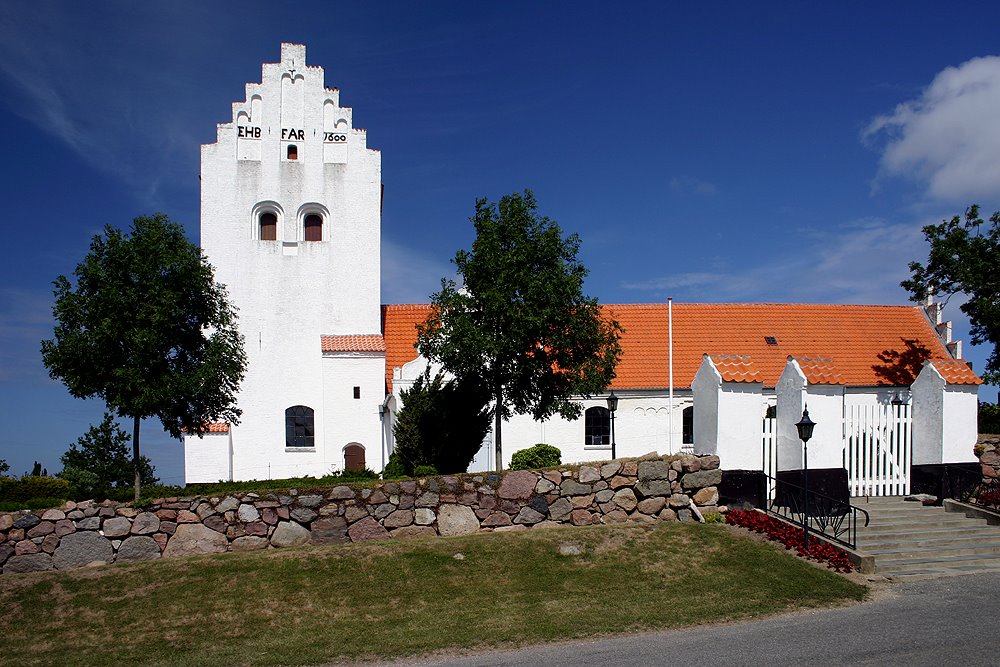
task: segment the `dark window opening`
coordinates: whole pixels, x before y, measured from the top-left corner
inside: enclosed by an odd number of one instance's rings
[[[298,156],[297,146],[293,144],[289,144],[287,148],[287,160],[297,160]]]
[[[361,388],[358,386],[354,386],[353,391],[354,399],[360,399],[361,397]]]
[[[610,413],[608,409],[603,407],[593,407],[586,410],[585,415],[585,445],[591,445],[595,446],[606,445],[610,445]]]
[[[286,447],[315,447],[314,422],[314,410],[308,407],[299,405],[288,408],[285,412],[286,426]]]
[[[764,338],[767,345],[777,345],[778,343],[776,337],[772,336],[765,336]]]
[[[305,230],[305,241],[322,241],[322,220],[321,216],[315,214],[311,214],[306,216],[304,223]]]
[[[366,467],[365,454],[365,448],[357,443],[353,443],[344,448],[345,464],[345,470],[362,470]]]
[[[694,406],[690,406],[683,409],[682,414],[682,444],[694,444],[694,419]]]
[[[260,240],[266,240],[271,241],[276,240],[277,234],[277,216],[273,213],[268,212],[261,215],[259,219],[259,224]]]

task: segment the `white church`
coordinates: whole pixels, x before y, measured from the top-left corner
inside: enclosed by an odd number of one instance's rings
[[[355,128],[351,108],[341,106],[338,89],[325,87],[323,67],[306,65],[306,46],[282,43],[280,62],[263,64],[261,82],[246,84],[246,100],[232,104],[232,121],[218,125],[216,143],[201,146],[201,243],[219,282],[227,286],[245,339],[248,367],[237,401],[243,412],[240,424],[214,423],[206,435],[184,437],[186,483],[325,475],[346,468],[383,469],[393,446],[392,427],[404,391],[428,365],[415,351],[416,325],[429,315],[428,304],[383,305],[380,298],[381,154],[367,145],[366,130]],[[786,304],[677,304],[608,305],[604,311],[624,325],[623,357],[611,388],[619,400],[613,413],[606,395],[580,399],[586,410],[581,420],[514,418],[504,429],[503,461],[496,461],[488,443],[480,451],[471,469],[506,468],[513,452],[542,441],[560,448],[564,462],[599,460],[654,451],[719,453],[724,468],[788,469],[802,466],[789,428],[806,402],[818,425],[809,460],[858,468],[852,479],[867,475],[857,457],[875,457],[904,484],[909,465],[972,460],[979,379],[964,360],[937,305],[875,306]],[[884,439],[884,450],[857,452],[851,429],[860,418],[866,429],[898,434]],[[906,367],[907,354],[919,356],[916,367]]]

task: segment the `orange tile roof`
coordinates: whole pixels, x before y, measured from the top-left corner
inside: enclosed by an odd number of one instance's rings
[[[832,359],[817,359],[799,358],[795,359],[807,382],[811,384],[845,385],[847,383],[844,377],[837,369]],[[793,358],[789,356],[789,361]]]
[[[710,355],[711,359],[722,378],[723,382],[745,382],[752,383],[763,382],[762,375],[753,363],[749,355]]]
[[[382,327],[386,348],[386,388],[388,393],[392,391],[393,368],[402,366],[418,356],[416,351],[417,333],[416,326],[426,320],[431,311],[431,306],[427,304],[394,304],[382,306]]]
[[[945,360],[931,362],[935,368],[949,384],[970,385],[978,385],[983,384],[983,380],[976,375],[965,361],[953,360],[949,361]]]
[[[875,370],[888,367],[877,355],[886,352],[906,353],[908,340],[927,349],[932,361],[954,361],[922,311],[918,306],[887,306],[804,304],[731,304],[675,303],[673,308],[674,388],[689,388],[704,355],[749,355],[765,386],[774,387],[791,355],[798,359],[831,359],[843,383],[854,386],[872,386],[893,384]],[[623,353],[612,388],[619,389],[664,389],[668,387],[668,307],[661,304],[604,305],[604,312],[620,322],[624,330],[622,341]],[[385,337],[387,387],[391,390],[392,369],[415,358],[416,325],[430,314],[430,304],[383,306],[383,333]],[[768,344],[766,337],[773,337],[775,344]]]
[[[230,424],[227,422],[215,422],[207,424],[206,431],[210,433],[228,433],[230,430]]]
[[[321,342],[322,352],[386,352],[386,345],[383,336],[376,334],[368,334],[364,335],[321,335]]]

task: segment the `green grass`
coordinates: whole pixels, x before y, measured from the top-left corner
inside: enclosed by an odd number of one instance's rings
[[[863,598],[867,589],[721,526],[671,523],[652,526],[626,525],[484,534],[458,538],[412,540],[174,559],[63,572],[0,576],[0,636],[4,636],[4,663],[22,665],[304,665],[332,660],[406,656],[444,649],[486,648],[736,619]],[[560,555],[559,544],[579,545],[580,556]]]

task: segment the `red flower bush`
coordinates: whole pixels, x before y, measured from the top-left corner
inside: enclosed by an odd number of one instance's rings
[[[780,542],[789,550],[794,550],[801,557],[827,563],[828,567],[839,572],[853,572],[856,568],[844,551],[818,539],[811,540],[808,549],[804,545],[804,530],[758,511],[750,510],[732,510],[725,514],[727,523],[744,527],[766,536],[772,540]]]

